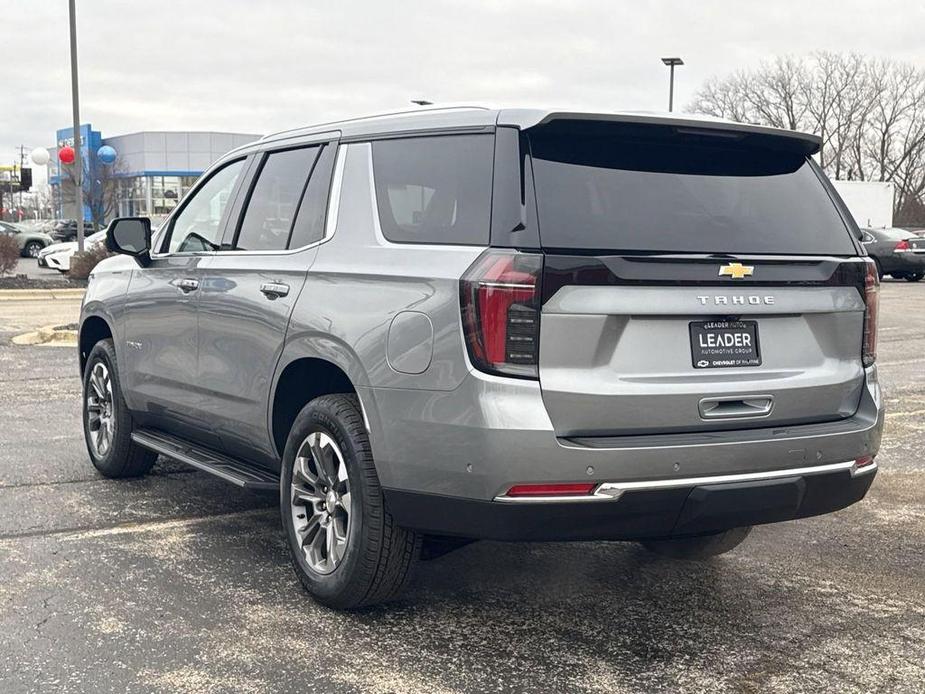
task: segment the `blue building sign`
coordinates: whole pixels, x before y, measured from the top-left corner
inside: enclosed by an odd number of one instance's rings
[[[83,193],[81,197],[83,201],[83,220],[92,221],[92,211],[86,201],[90,198],[96,177],[96,170],[99,165],[97,161],[96,153],[102,143],[101,132],[93,130],[91,124],[81,124],[80,129],[79,147],[83,174],[81,180]],[[56,146],[58,150],[66,146],[77,147],[72,127],[56,131]],[[50,163],[53,167],[49,177],[49,183],[53,185],[60,185],[62,178],[62,170],[64,166],[55,155]],[[67,168],[73,168],[73,164]]]

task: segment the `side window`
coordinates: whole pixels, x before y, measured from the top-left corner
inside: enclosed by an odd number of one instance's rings
[[[323,237],[331,181],[337,148],[337,144],[328,144],[323,147],[316,162],[301,202],[291,234],[289,248],[295,249],[320,241]]]
[[[493,151],[493,135],[448,135],[376,141],[372,143],[374,175],[381,227],[385,237],[394,242],[469,245],[487,245],[489,241]]]
[[[235,245],[235,250],[281,250],[287,248],[291,231],[301,202],[305,194],[311,172],[321,147],[315,146],[270,153],[265,156],[256,181],[251,190],[239,228]]]
[[[185,202],[183,208],[172,221],[168,241],[168,250],[171,253],[181,252],[216,251],[220,245],[221,221],[235,183],[242,172],[245,160],[241,159],[233,162],[218,170]]]

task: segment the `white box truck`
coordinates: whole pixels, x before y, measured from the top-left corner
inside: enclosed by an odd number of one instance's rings
[[[832,180],[833,185],[842,198],[859,226],[870,228],[884,228],[893,226],[894,184],[891,182],[847,181]]]

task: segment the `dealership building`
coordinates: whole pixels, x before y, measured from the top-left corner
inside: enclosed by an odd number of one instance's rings
[[[85,174],[82,181],[86,199],[94,185],[102,186],[100,180],[105,178],[114,198],[110,216],[146,216],[158,219],[167,215],[210,164],[231,150],[258,139],[260,135],[254,134],[198,131],[179,132],[169,131],[147,131],[107,137],[87,123],[81,126],[81,157]],[[53,188],[58,217],[73,217],[72,201],[69,205],[61,194],[61,166],[56,149],[66,146],[74,146],[73,128],[58,130],[49,167],[49,183]],[[108,166],[98,159],[97,152],[105,144],[116,151],[116,161]],[[92,217],[89,206],[84,205],[84,218],[89,221]]]

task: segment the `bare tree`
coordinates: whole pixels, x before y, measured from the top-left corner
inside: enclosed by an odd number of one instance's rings
[[[91,220],[95,228],[103,227],[107,220],[114,216],[117,208],[119,188],[124,170],[124,164],[120,157],[112,164],[106,165],[101,162],[96,161],[89,171],[85,170],[84,177],[85,186],[82,192],[82,199],[85,206],[90,210]],[[65,205],[73,205],[75,186],[75,178],[73,166],[62,167],[64,174],[61,188],[62,198]]]
[[[925,207],[925,73],[915,66],[853,54],[818,52],[803,58],[784,56],[762,64],[753,70],[741,70],[723,78],[712,78],[702,85],[689,110],[734,120],[816,133],[823,139],[818,161],[830,176],[839,179],[892,181],[896,186],[895,214],[900,217],[904,210],[915,210],[917,216]]]

